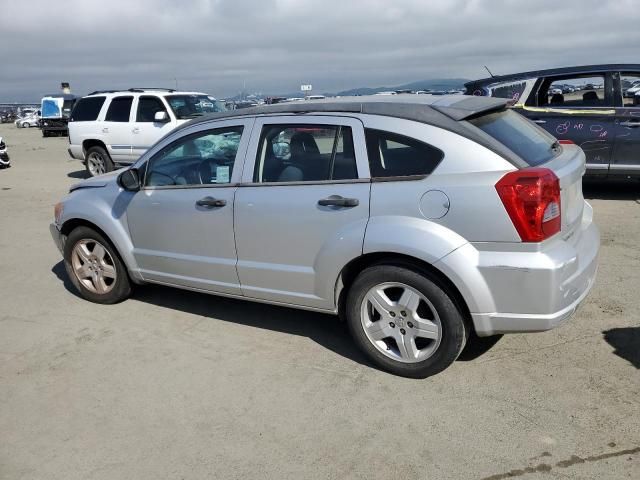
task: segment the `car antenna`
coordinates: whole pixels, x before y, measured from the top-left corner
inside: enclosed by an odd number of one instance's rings
[[[494,76],[487,66],[485,64],[484,67],[492,78],[494,78]]]

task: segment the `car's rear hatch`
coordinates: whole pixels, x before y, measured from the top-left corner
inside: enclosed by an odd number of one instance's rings
[[[515,166],[520,169],[531,168],[545,168],[551,170],[558,178],[560,186],[561,234],[564,238],[569,238],[580,225],[584,207],[584,200],[582,190],[582,177],[585,171],[585,156],[583,151],[575,145],[560,145],[554,137],[515,111],[506,109],[468,118],[468,123],[490,137],[495,142],[508,149],[520,160]]]

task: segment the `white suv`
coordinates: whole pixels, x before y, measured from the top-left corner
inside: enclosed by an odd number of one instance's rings
[[[176,91],[171,89],[141,88],[132,88],[124,91],[96,91],[78,101],[69,119],[69,154],[72,158],[84,161],[88,174],[93,176],[112,171],[117,164],[130,164],[137,160],[147,149],[175,127],[205,113],[226,111],[225,105],[205,93]]]

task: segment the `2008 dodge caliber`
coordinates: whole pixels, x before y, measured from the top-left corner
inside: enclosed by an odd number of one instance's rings
[[[84,299],[99,303],[114,303],[129,297],[133,284],[156,283],[214,294],[344,315],[357,346],[378,366],[405,377],[426,377],[442,371],[458,357],[472,331],[479,336],[549,330],[566,321],[588,294],[596,276],[599,236],[590,205],[583,200],[581,183],[585,167],[584,153],[574,145],[564,145],[516,112],[506,109],[503,99],[459,96],[409,96],[345,98],[256,108],[198,118],[168,134],[129,168],[78,183],[56,208],[51,233],[62,254],[69,277]]]

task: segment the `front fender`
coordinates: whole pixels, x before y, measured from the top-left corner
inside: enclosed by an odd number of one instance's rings
[[[134,280],[142,281],[138,266],[133,255],[133,245],[130,238],[126,218],[126,208],[133,194],[124,191],[114,184],[109,184],[104,188],[85,188],[74,191],[64,200],[64,210],[60,222],[62,231],[65,231],[65,225],[78,221],[91,223],[100,229],[114,245],[128,269],[130,274]]]

